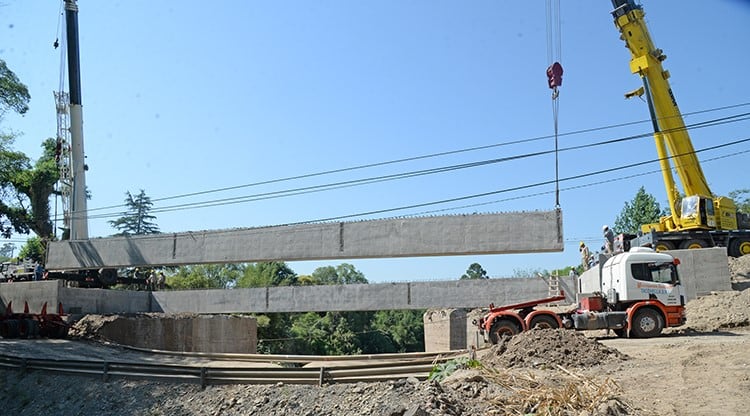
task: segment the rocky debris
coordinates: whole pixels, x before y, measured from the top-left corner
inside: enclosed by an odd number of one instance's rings
[[[557,366],[568,368],[575,368],[590,367],[612,362],[626,360],[627,356],[612,348],[606,347],[594,339],[588,338],[582,333],[564,329],[542,329],[536,328],[512,337],[503,337],[500,342],[488,351],[482,361],[496,367],[553,368]]]

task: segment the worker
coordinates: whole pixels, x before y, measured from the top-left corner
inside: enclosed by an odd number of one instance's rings
[[[590,252],[588,248],[582,240],[579,245],[579,251],[581,254],[581,263],[584,271],[588,270],[589,268],[589,262]]]
[[[164,290],[165,288],[165,276],[163,271],[160,271],[158,274],[157,279],[157,283],[156,288],[157,286],[158,290]]]
[[[38,281],[42,280],[44,272],[44,267],[38,262],[36,262],[34,269],[34,275],[33,280]]]
[[[603,230],[603,234],[605,238],[605,250],[604,248],[605,253],[609,255],[613,254],[614,250],[614,234],[612,230],[607,225],[603,225],[602,230]]]

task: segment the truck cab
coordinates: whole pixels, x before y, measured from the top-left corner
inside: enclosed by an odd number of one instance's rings
[[[685,297],[684,288],[680,284],[679,277],[674,258],[670,255],[662,253],[657,253],[647,248],[632,248],[630,252],[610,258],[603,266],[601,270],[601,293],[606,295],[608,303],[612,305],[626,305],[643,300],[657,300],[667,306],[683,305]]]

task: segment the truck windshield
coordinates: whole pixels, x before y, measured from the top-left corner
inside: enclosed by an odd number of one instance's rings
[[[673,263],[635,263],[631,265],[631,270],[633,277],[637,280],[654,282],[659,283],[664,283],[677,284],[679,281],[676,268]]]

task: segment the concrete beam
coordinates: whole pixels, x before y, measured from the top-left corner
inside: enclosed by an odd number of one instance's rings
[[[12,301],[16,311],[22,310],[24,301],[28,301],[33,312],[39,312],[44,300],[55,306],[61,301],[66,312],[74,314],[101,314],[150,312],[211,314],[345,311],[407,310],[437,308],[469,308],[486,307],[491,303],[498,305],[514,303],[548,297],[548,285],[540,278],[504,278],[500,279],[485,279],[424,282],[310,286],[278,287],[244,289],[214,290],[160,291],[155,292],[73,288],[62,287],[62,281],[0,283],[0,300],[3,306]],[[560,279],[572,287],[572,278],[566,277]]]
[[[113,237],[74,241],[49,242],[46,264],[47,270],[72,270],[145,266],[282,261],[404,257],[549,252],[563,250],[562,222],[561,210],[547,211],[460,215],[309,224],[120,237]]]

